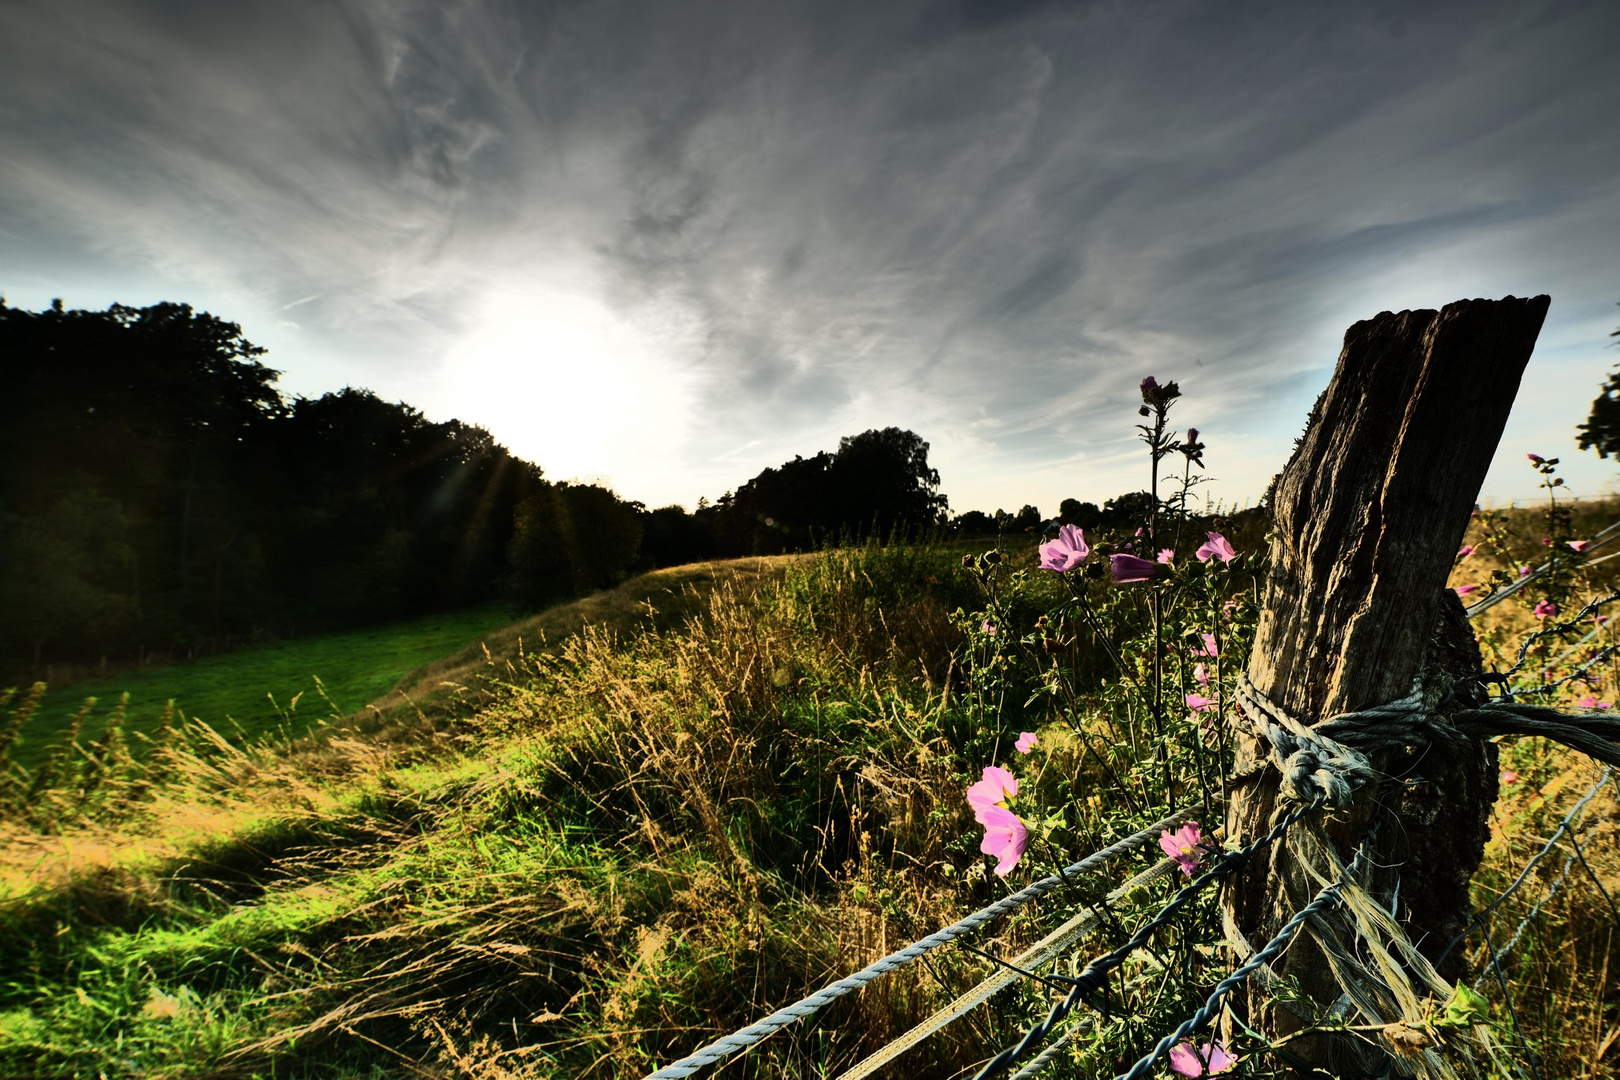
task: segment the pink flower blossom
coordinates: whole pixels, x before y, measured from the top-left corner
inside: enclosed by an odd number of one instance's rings
[[[1527,453],[1526,456],[1530,461],[1536,464],[1540,464],[1544,462],[1545,459],[1540,455],[1532,453]]]
[[[1535,617],[1543,620],[1548,618],[1557,616],[1559,612],[1559,607],[1556,602],[1548,600],[1542,600],[1537,603],[1532,612]]]
[[[1543,537],[1541,541],[1544,546],[1551,546],[1552,541],[1550,537]]]
[[[1530,575],[1532,571],[1530,565],[1520,565],[1518,572],[1518,576],[1522,578]]]
[[[1089,555],[1090,549],[1080,528],[1073,525],[1064,525],[1059,530],[1057,538],[1040,545],[1039,552],[1041,559],[1040,568],[1061,572],[1077,568]]]
[[[1034,733],[1028,732],[1021,732],[1015,743],[1015,748],[1019,754],[1029,754],[1038,744],[1038,738]]]
[[[1187,706],[1193,713],[1207,711],[1215,704],[1215,699],[1196,694],[1186,694],[1184,699]]]
[[[1179,1076],[1193,1078],[1229,1072],[1236,1064],[1238,1059],[1227,1051],[1220,1039],[1216,1039],[1195,1050],[1191,1041],[1183,1041],[1169,1051],[1169,1060],[1172,1070]]]
[[[1219,653],[1215,636],[1209,633],[1200,634],[1202,646],[1195,645],[1192,649],[1193,655],[1212,659],[1218,657]]]
[[[984,823],[984,814],[995,808],[1005,809],[1007,801],[1018,795],[1018,782],[1010,772],[998,766],[988,766],[984,770],[981,780],[967,789],[967,799],[975,811],[975,817],[980,823]]]
[[[984,620],[981,626],[981,631],[988,635],[995,635],[996,629],[993,623],[988,620]]]
[[[1126,583],[1150,580],[1158,574],[1158,564],[1129,554],[1113,554],[1111,558],[1111,567],[1113,578],[1116,583]]]
[[[1594,619],[1595,623],[1600,626],[1605,626],[1610,619],[1608,615],[1597,615]]]
[[[1204,664],[1200,662],[1196,664],[1193,670],[1193,676],[1196,681],[1202,685],[1207,686],[1210,681],[1210,676]]]
[[[1166,855],[1175,861],[1185,876],[1191,876],[1199,866],[1203,858],[1201,829],[1197,821],[1189,821],[1173,833],[1169,830],[1164,830],[1159,842]]]
[[[1505,784],[1511,784],[1517,782],[1518,778],[1518,774],[1513,770],[1504,770],[1501,775],[1501,782]]]
[[[1229,563],[1236,558],[1236,553],[1229,541],[1218,532],[1207,532],[1208,540],[1194,552],[1196,556],[1201,562],[1207,562],[1211,557],[1218,558],[1224,563]]]
[[[978,818],[986,831],[981,842],[981,853],[995,856],[999,860],[994,872],[999,876],[1005,877],[1017,864],[1029,844],[1029,831],[1023,822],[1009,810],[1001,807],[991,807]]]
[[[1459,550],[1457,554],[1457,558],[1465,558],[1473,554],[1476,549],[1474,546],[1464,544]]]
[[[1195,443],[1198,441],[1199,431],[1195,428],[1188,428],[1186,441],[1190,443]]]
[[[1454,587],[1459,596],[1466,596],[1477,590],[1479,585],[1466,584]]]
[[[1600,700],[1592,695],[1586,695],[1581,698],[1578,703],[1581,708],[1604,710],[1611,708],[1613,704],[1611,701]]]
[[[1139,389],[1144,396],[1158,389],[1158,385],[1155,377],[1148,376],[1143,379],[1139,385]]]
[[[1590,541],[1586,540],[1573,540],[1567,542],[1567,546],[1577,553],[1583,552],[1589,545]]]
[[[1173,563],[1174,553],[1173,549],[1166,548],[1159,551],[1157,558],[1157,562],[1161,564],[1169,565]]]

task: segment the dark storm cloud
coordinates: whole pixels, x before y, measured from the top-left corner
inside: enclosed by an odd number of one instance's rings
[[[1611,56],[1620,9],[1598,4],[1307,5],[1272,3],[575,3],[113,4],[66,1],[9,8],[0,40],[0,244],[54,282],[80,268],[146,265],[177,280],[221,280],[275,308],[315,296],[290,314],[307,330],[423,373],[472,322],[487,290],[530,274],[590,275],[626,318],[680,322],[667,362],[689,380],[698,427],[662,466],[698,479],[670,485],[688,499],[739,467],[716,458],[745,444],[763,465],[859,422],[913,424],[960,464],[1031,475],[1112,459],[1129,431],[1128,399],[1142,373],[1181,375],[1197,396],[1185,406],[1271,461],[1290,436],[1349,322],[1390,306],[1434,305],[1461,296],[1552,290],[1559,325],[1591,332],[1615,245],[1620,87]]]

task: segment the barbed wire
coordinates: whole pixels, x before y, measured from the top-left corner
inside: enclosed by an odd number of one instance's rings
[[[1000,965],[994,973],[915,1026],[839,1076],[836,1080],[862,1080],[958,1018],[1023,977],[1019,969],[1038,968],[1094,930],[1101,920],[1096,908],[1079,913],[1011,961],[995,960]],[[1104,909],[1142,887],[1174,871],[1179,865],[1175,860],[1166,858],[1131,878],[1106,895],[1100,905]]]
[[[1494,912],[1522,886],[1535,866],[1555,848],[1560,835],[1567,832],[1574,837],[1573,823],[1612,775],[1612,769],[1606,767],[1602,774],[1556,826],[1552,834],[1539,851],[1529,859],[1509,887],[1492,902],[1471,917],[1468,925],[1449,942],[1436,961],[1437,965],[1442,963],[1463,940],[1476,929],[1488,929],[1487,921]]]
[[[1004,1049],[981,1068],[973,1080],[987,1080],[1004,1072],[1052,1031],[1076,1005],[1102,986],[1108,975],[1140,948],[1161,928],[1167,924],[1203,890],[1233,873],[1257,852],[1272,844],[1307,814],[1321,808],[1323,800],[1315,800],[1296,808],[1281,819],[1265,834],[1242,849],[1217,855],[1213,867],[1181,889],[1154,917],[1143,924],[1124,944],[1093,960],[1076,977],[1048,976],[1071,986],[1069,993],[1053,1005],[1047,1017],[1030,1028],[1019,1042]]]
[[[1201,800],[1029,886],[846,977],[754,1023],[648,1075],[646,1080],[678,1080],[754,1046],[776,1031],[814,1014],[822,1007],[862,987],[894,969],[909,965],[932,950],[1069,883],[1068,879],[1097,869],[1116,857],[1138,849],[1204,806]]]
[[[1576,861],[1576,857],[1573,853],[1567,856],[1559,874],[1522,918],[1508,942],[1500,951],[1511,955],[1518,945],[1527,929],[1546,903],[1552,900],[1564,885]],[[1490,976],[1483,972],[1473,985],[1476,990],[1480,989]]]
[[[1555,564],[1553,560],[1548,561],[1533,569],[1531,573],[1498,590],[1467,607],[1466,614],[1470,619],[1512,596],[1554,569]],[[1603,529],[1594,537],[1588,546],[1587,551],[1594,551],[1606,545],[1613,539],[1620,535],[1620,521],[1616,521]]]
[[[1371,837],[1359,847],[1351,864],[1344,868],[1337,880],[1322,889],[1285,924],[1272,939],[1218,984],[1197,1011],[1170,1033],[1162,1038],[1152,1051],[1139,1060],[1116,1080],[1141,1080],[1182,1040],[1211,1020],[1219,1009],[1221,1000],[1280,954],[1292,941],[1295,935],[1307,920],[1336,906],[1341,902],[1341,890],[1364,866]]]

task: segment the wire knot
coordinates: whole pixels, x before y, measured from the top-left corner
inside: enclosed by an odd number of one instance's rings
[[[1239,703],[1271,747],[1273,761],[1282,773],[1281,790],[1287,796],[1304,803],[1321,802],[1335,809],[1347,807],[1357,789],[1376,782],[1378,775],[1365,753],[1305,725],[1278,706],[1256,688],[1245,672],[1236,689]]]

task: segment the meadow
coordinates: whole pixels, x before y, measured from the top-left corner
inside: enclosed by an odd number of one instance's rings
[[[666,570],[494,632],[432,665],[415,660],[366,708],[332,716],[317,730],[241,740],[173,716],[137,737],[81,728],[71,746],[8,778],[0,850],[0,1075],[55,1077],[637,1077],[1001,896],[1058,861],[1136,829],[1224,767],[1196,717],[1162,716],[1169,756],[1155,755],[1149,709],[1154,633],[1174,643],[1223,617],[1217,684],[1238,670],[1252,621],[1266,522],[1253,516],[1183,522],[1175,560],[1190,584],[1157,631],[1142,589],[1035,569],[1035,536],[1006,538],[995,550],[922,542],[843,546],[814,555]],[[1614,1076],[1620,1021],[1610,898],[1620,883],[1620,808],[1612,784],[1597,791],[1578,823],[1583,862],[1544,861],[1496,916],[1502,932],[1525,923],[1505,965],[1515,1015],[1494,998],[1491,1022],[1508,1044],[1525,1028],[1544,1076]],[[1039,900],[974,941],[884,978],[712,1073],[725,1077],[835,1076],[996,970],[990,955],[1012,955],[1097,899],[1086,889]],[[1110,1076],[1202,997],[1221,964],[1219,922],[1205,903],[1119,972],[1117,1009],[1077,1020],[1081,1035],[1048,1076]],[[1563,748],[1531,739],[1503,745],[1504,784],[1475,906],[1497,897],[1599,773]],[[1052,1003],[1051,990],[1026,980],[908,1053],[892,1075],[955,1076],[1014,1039]],[[965,790],[997,761],[1021,772],[1020,806],[1044,810],[1023,864],[1003,879],[984,855]],[[1546,556],[1546,514],[1522,509],[1477,517],[1451,583],[1464,588]],[[1510,654],[1537,619],[1524,597],[1500,604],[1477,623],[1488,660]],[[1108,946],[1175,886],[1162,880],[1118,901],[1089,952]],[[1619,576],[1600,553],[1570,560],[1563,602],[1609,588]],[[1593,535],[1620,507],[1581,503],[1552,534]],[[1192,553],[1206,528],[1222,530],[1239,556],[1227,567]],[[1612,661],[1563,696],[1602,695],[1616,685]],[[1279,1075],[1269,1055],[1244,1050],[1234,1075]],[[1198,689],[1191,655],[1175,649],[1175,692]],[[33,732],[27,687],[4,708]],[[1152,865],[1157,849],[1109,869],[1114,880]],[[1024,731],[1040,746],[1020,757],[1011,744]]]

